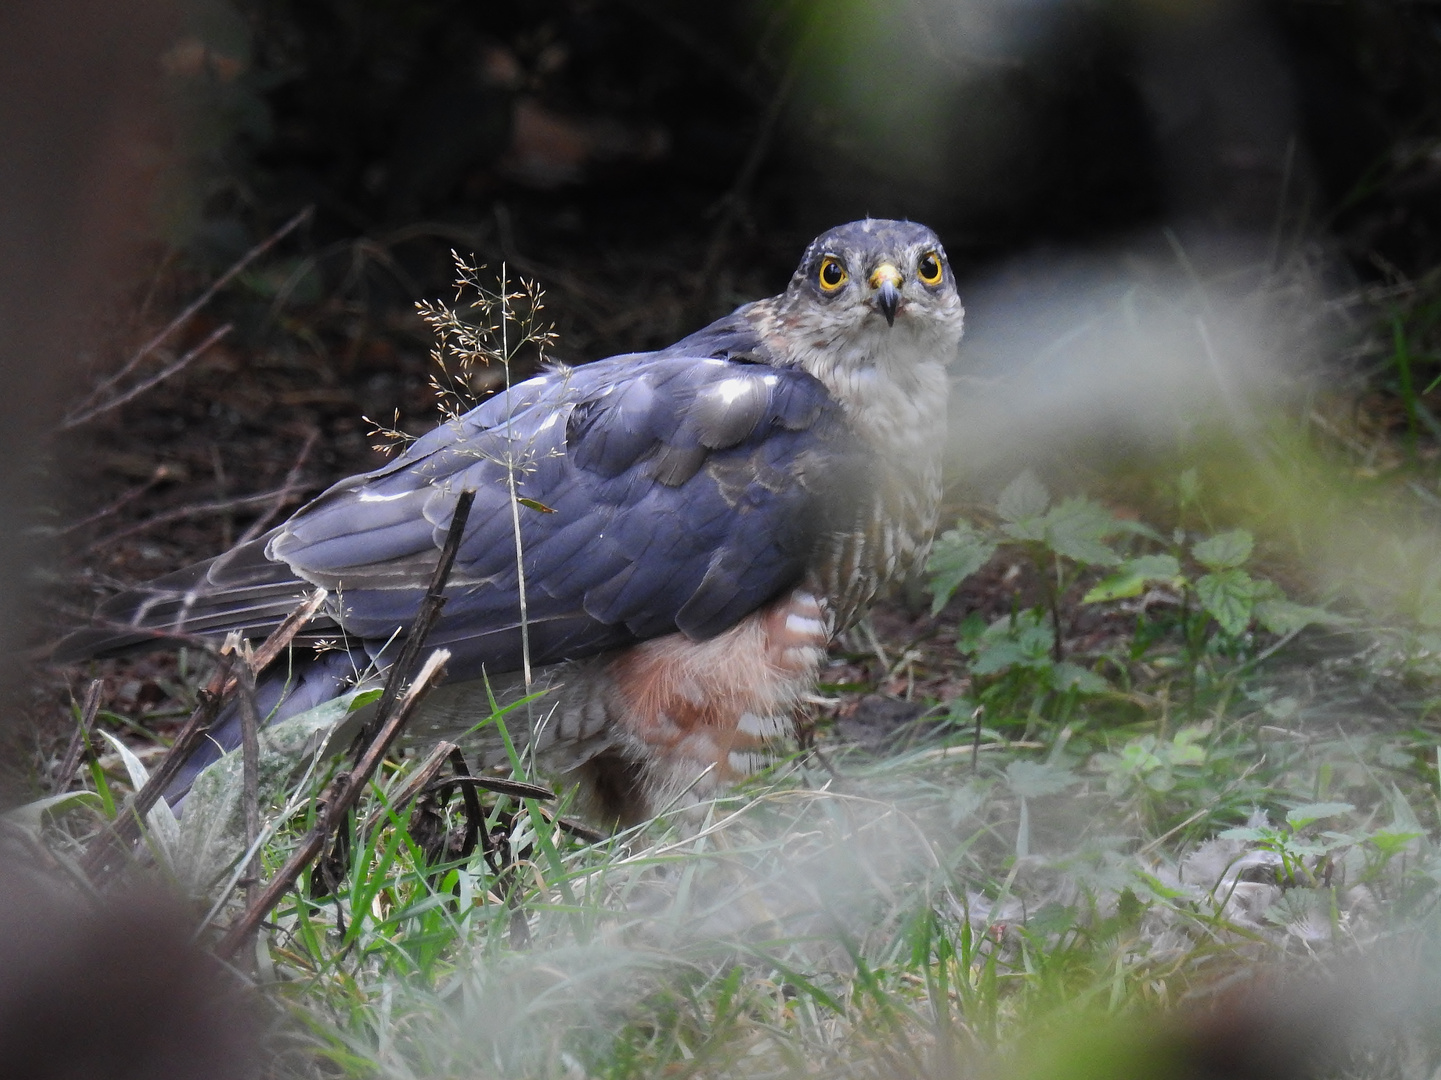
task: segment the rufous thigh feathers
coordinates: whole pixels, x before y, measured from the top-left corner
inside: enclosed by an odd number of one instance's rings
[[[813,685],[828,645],[828,618],[814,594],[798,588],[710,640],[695,641],[679,634],[652,640],[626,651],[608,664],[613,722],[624,732],[631,783],[638,765],[649,811],[661,808],[655,803],[683,791],[704,795],[722,783],[750,773],[765,763],[764,743],[791,733],[794,710]],[[633,817],[639,807],[619,815]],[[604,803],[604,791],[595,792]]]

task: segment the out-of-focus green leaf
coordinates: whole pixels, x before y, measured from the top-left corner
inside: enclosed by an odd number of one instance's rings
[[[179,884],[194,896],[205,895],[244,852],[243,767],[239,751],[225,754],[198,775],[186,799],[180,821],[173,869]],[[259,733],[259,786],[263,809],[280,796],[286,784],[304,762],[326,750],[333,734],[343,729],[346,718],[381,695],[380,688],[358,688],[277,724],[266,726]]]
[[[1117,571],[1096,584],[1083,597],[1083,603],[1096,603],[1139,596],[1148,584],[1160,582],[1175,585],[1180,584],[1180,567],[1175,557],[1168,554],[1151,554],[1126,560]]]
[[[997,512],[1002,519],[1008,522],[1018,522],[1043,515],[1051,502],[1048,491],[1031,470],[1026,469],[1002,491],[997,503]]]
[[[64,813],[73,808],[83,806],[99,810],[103,805],[103,800],[95,791],[79,790],[59,793],[17,806],[3,814],[3,821],[37,835],[46,815]]]
[[[1168,539],[1152,526],[1140,521],[1120,518],[1115,518],[1116,532],[1144,537],[1157,544],[1163,545],[1168,543]]]
[[[178,822],[168,803],[161,799],[146,815],[149,837],[157,851],[168,863],[172,857],[179,837]],[[120,740],[110,732],[102,729],[98,733],[113,745],[125,766],[133,788],[136,793],[148,782],[149,772],[136,755]]]
[[[1103,693],[1111,689],[1110,685],[1103,677],[1092,671],[1073,663],[1063,662],[1053,666],[1050,678],[1052,688],[1058,691],[1076,690],[1088,694]]]
[[[1315,821],[1352,812],[1355,808],[1353,804],[1342,802],[1322,802],[1300,805],[1289,810],[1286,816],[1286,822],[1294,829],[1301,829]]]
[[[1249,559],[1254,547],[1254,539],[1249,531],[1242,529],[1236,529],[1216,535],[1193,545],[1192,553],[1197,560],[1210,570],[1225,570],[1241,566]]]
[[[971,668],[973,674],[995,674],[1012,667],[1047,668],[1052,664],[1051,655],[1054,639],[1052,629],[1042,613],[1033,610],[1020,612],[1013,621],[1010,617],[1003,617],[987,628],[967,651],[975,653]]]
[[[1060,793],[1075,783],[1077,778],[1071,770],[1050,763],[1022,760],[1009,763],[1005,769],[1007,785],[1015,795],[1025,798],[1035,798]]]
[[[1179,504],[1183,507],[1195,504],[1199,498],[1201,490],[1201,483],[1199,473],[1196,468],[1188,468],[1177,477],[1176,492]]]
[[[1243,569],[1225,569],[1200,577],[1195,584],[1197,595],[1205,609],[1216,621],[1222,631],[1232,636],[1241,635],[1252,618],[1254,604],[1254,582]]]
[[[1248,827],[1230,828],[1222,831],[1217,835],[1222,839],[1230,839],[1255,842],[1276,840],[1275,830]]]
[[[1263,599],[1255,603],[1255,615],[1259,623],[1269,632],[1280,635],[1288,634],[1310,625],[1342,625],[1351,621],[1322,608],[1304,605],[1284,599]]]
[[[110,732],[102,729],[98,733],[113,746],[125,767],[132,787],[137,792],[145,785],[149,777],[148,770],[130,748]]]
[[[965,579],[982,568],[995,552],[997,544],[963,521],[954,529],[946,531],[936,541],[926,568],[930,577],[928,588],[933,596],[931,612],[933,616],[939,613]]]
[[[1083,497],[1075,497],[1063,501],[1044,517],[1044,539],[1056,553],[1084,565],[1111,566],[1121,563],[1121,558],[1103,541],[1120,531],[1115,517],[1103,506]]]
[[[958,624],[956,632],[956,646],[958,651],[967,654],[973,653],[979,646],[988,628],[985,618],[979,612],[971,611]]]

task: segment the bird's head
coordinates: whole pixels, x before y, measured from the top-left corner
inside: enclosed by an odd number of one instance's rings
[[[954,277],[938,237],[927,226],[905,221],[867,219],[832,228],[811,242],[781,301],[782,318],[795,329],[825,340],[827,348],[854,351],[857,359],[920,351],[944,363],[960,338],[963,315]]]

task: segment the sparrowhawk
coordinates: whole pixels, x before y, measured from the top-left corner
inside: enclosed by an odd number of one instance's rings
[[[927,553],[939,509],[949,363],[961,337],[963,313],[952,271],[936,234],[917,223],[868,219],[831,229],[810,244],[784,293],[750,303],[665,349],[547,370],[427,433],[385,466],[338,482],[269,533],[224,554],[118,595],[99,609],[106,625],[73,633],[56,651],[58,660],[113,655],[154,643],[157,633],[266,635],[317,584],[330,591],[325,607],[297,641],[313,647],[327,638],[343,646],[306,655],[258,688],[261,715],[288,717],[345,692],[360,672],[383,672],[425,592],[461,490],[477,493],[430,645],[451,649],[447,681],[429,696],[410,734],[453,734],[478,724],[492,704],[521,694],[522,634],[536,669],[533,744],[542,765],[580,783],[583,801],[597,818],[638,821],[683,792],[693,797],[753,768],[766,741],[786,734],[834,635],[852,623],[885,585],[913,571]],[[206,752],[190,763],[182,787],[204,763],[239,742],[238,716],[223,717]],[[527,611],[521,618],[510,479],[517,496]]]

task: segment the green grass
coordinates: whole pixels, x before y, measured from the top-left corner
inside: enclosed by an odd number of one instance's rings
[[[1079,1019],[1114,1024],[1202,999],[1264,961],[1305,969],[1409,934],[1432,918],[1441,879],[1434,736],[1416,727],[1306,724],[1306,711],[1325,705],[1287,692],[1284,664],[1192,704],[1186,724],[1167,724],[1145,708],[1126,728],[1095,721],[1085,700],[1071,702],[1060,727],[1049,716],[1059,697],[1044,683],[1028,689],[1048,699],[1024,729],[1038,748],[1016,748],[1001,730],[983,729],[978,750],[971,729],[887,758],[831,749],[833,774],[797,757],[727,798],[599,844],[582,844],[555,827],[534,803],[492,798],[487,825],[504,829],[515,861],[499,876],[481,853],[457,861],[428,855],[387,800],[408,774],[400,763],[371,788],[355,821],[379,815],[376,829],[353,828],[338,867],[334,896],[306,881],[275,910],[259,942],[253,976],[274,1008],[275,1073],[287,1076],[421,1076],[960,1075]],[[278,869],[313,812],[302,799],[263,851],[266,875]],[[53,842],[94,813],[78,806],[45,831]],[[462,827],[459,799],[444,809],[447,826]],[[1211,659],[1219,677],[1234,658]]]

